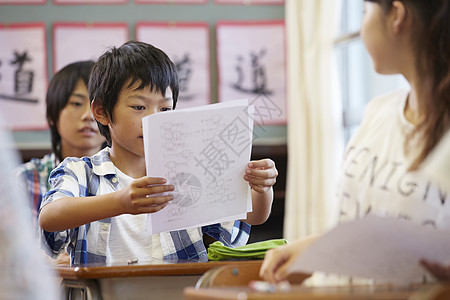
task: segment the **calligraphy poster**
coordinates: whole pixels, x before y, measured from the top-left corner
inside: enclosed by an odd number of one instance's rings
[[[207,23],[138,23],[136,27],[136,39],[145,42],[149,43],[161,49],[169,56],[176,66],[179,79],[180,91],[177,104],[177,108],[185,108],[209,104],[211,103],[210,88],[210,78],[209,27]]]
[[[283,5],[285,1],[283,0],[214,0],[215,3],[220,4],[233,4],[256,5]]]
[[[208,0],[135,0],[136,3],[141,4],[204,4],[208,2]]]
[[[53,70],[56,72],[68,64],[82,60],[95,60],[113,46],[119,47],[124,43],[129,40],[129,31],[127,23],[55,23],[53,26]]]
[[[24,5],[24,4],[28,5],[32,5],[45,4],[46,2],[46,0],[0,0],[0,5],[4,4],[9,5]]]
[[[24,130],[43,129],[47,128],[45,100],[46,89],[48,84],[47,65],[46,32],[44,23],[34,23],[20,24],[16,24],[0,24],[0,109],[6,125],[15,130]]]
[[[259,125],[283,125],[287,123],[286,98],[286,66],[284,21],[269,21],[267,22],[218,22],[216,31],[217,45],[218,83],[218,89],[219,101],[226,101],[245,98],[249,100],[249,104],[255,106],[254,119],[255,123]]]
[[[123,4],[128,3],[129,0],[54,0],[54,3],[57,5],[61,4],[64,5],[68,4],[72,5],[83,4]]]

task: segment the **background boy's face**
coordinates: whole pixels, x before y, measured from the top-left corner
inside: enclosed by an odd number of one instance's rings
[[[114,123],[108,123],[111,136],[112,147],[116,153],[118,151],[128,152],[134,155],[144,157],[142,118],[155,113],[172,110],[173,106],[172,90],[167,86],[164,97],[161,93],[154,90],[150,92],[150,85],[143,89],[137,90],[140,82],[135,83],[132,87],[127,88],[129,81],[124,86],[119,94],[118,100],[113,110],[114,118]]]
[[[68,100],[66,105],[60,112],[57,124],[57,130],[61,137],[61,147],[65,153],[64,149],[87,154],[93,151],[98,151],[105,140],[103,136],[99,132],[98,127],[92,115],[90,108],[90,104],[88,91],[86,85],[82,79],[79,79],[76,84]]]

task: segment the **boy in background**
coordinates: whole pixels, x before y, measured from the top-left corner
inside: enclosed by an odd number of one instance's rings
[[[51,135],[52,147],[52,153],[46,155],[42,158],[33,158],[28,162],[21,165],[17,171],[25,183],[25,189],[32,207],[34,219],[33,224],[37,225],[37,216],[43,197],[49,189],[48,182],[51,171],[63,160],[67,157],[76,157],[89,156],[95,154],[104,146],[105,140],[101,135],[91,113],[89,96],[87,87],[90,73],[94,64],[94,61],[79,61],[70,64],[55,73],[49,84],[46,95],[46,115]]]
[[[174,186],[166,184],[166,179],[146,176],[142,126],[142,118],[150,114],[172,110],[176,105],[179,89],[175,65],[162,50],[142,42],[130,41],[118,48],[114,48],[102,55],[94,66],[89,83],[89,93],[92,100],[92,110],[101,132],[106,138],[109,146],[91,157],[65,159],[59,167],[52,172],[50,179],[51,188],[44,199],[39,218],[40,226],[47,231],[58,231],[69,230],[69,243],[68,250],[74,264],[97,262],[125,262],[136,257],[140,261],[190,259],[207,260],[207,253],[203,238],[204,234],[233,247],[246,245],[251,225],[263,223],[269,217],[273,196],[272,188],[278,174],[273,161],[269,159],[250,162],[244,177],[252,188],[253,212],[249,213],[246,220],[230,222],[151,235],[146,235],[146,214],[160,211],[173,199],[173,195],[160,193],[174,191]]]
[[[90,156],[96,153],[105,146],[105,139],[100,133],[91,112],[88,89],[87,87],[90,73],[94,65],[94,61],[78,61],[67,65],[55,73],[49,84],[46,95],[46,115],[51,135],[52,153],[48,154],[41,158],[33,158],[28,162],[19,166],[16,171],[18,177],[23,185],[21,189],[31,205],[33,216],[33,226],[38,234],[37,217],[42,200],[49,188],[48,180],[51,172],[63,160],[67,157],[75,157]],[[47,244],[51,244],[53,248],[57,248],[62,251],[46,253],[55,259],[57,264],[65,264],[69,262],[68,257],[64,250],[65,233],[56,233],[62,236],[55,238],[55,233],[43,232]],[[57,247],[52,243],[60,243]]]

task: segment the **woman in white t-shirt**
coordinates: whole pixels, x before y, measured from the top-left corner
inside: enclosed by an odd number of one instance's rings
[[[450,196],[426,175],[420,168],[422,162],[450,128],[450,4],[448,0],[421,1],[417,0],[365,0],[364,5],[365,12],[361,29],[361,37],[372,59],[376,72],[383,74],[402,74],[410,84],[410,90],[393,92],[376,98],[369,103],[360,127],[348,144],[344,155],[341,172],[338,183],[338,192],[341,220],[358,218],[368,214],[393,216],[436,227],[450,229]],[[272,250],[267,253],[260,272],[261,277],[270,282],[278,282],[287,277],[289,267],[296,258],[318,236],[311,236]],[[450,278],[450,268],[429,262],[421,262],[425,267],[439,279]]]

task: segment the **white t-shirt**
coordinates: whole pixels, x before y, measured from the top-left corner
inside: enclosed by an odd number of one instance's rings
[[[409,158],[414,157],[417,153],[414,148],[408,149],[413,156],[405,156],[404,144],[407,133],[415,127],[405,119],[404,112],[408,91],[402,90],[386,94],[372,100],[367,107],[363,120],[360,127],[347,145],[342,164],[339,178],[337,194],[341,203],[340,220],[348,220],[360,217],[369,213],[373,214],[394,216],[441,228],[450,228],[450,196],[427,178],[423,172],[407,172]]]
[[[372,100],[367,107],[361,125],[349,142],[345,151],[338,180],[337,195],[340,205],[340,222],[347,221],[362,217],[367,214],[391,216],[408,219],[429,226],[435,226],[441,228],[450,228],[450,196],[432,182],[421,172],[407,172],[409,159],[418,153],[410,149],[412,156],[406,156],[404,150],[404,144],[407,133],[414,129],[414,125],[407,121],[404,115],[404,110],[408,94],[408,90],[400,90],[383,95]],[[315,272],[313,276],[304,283],[308,285],[348,285],[350,279],[354,284],[372,284],[372,280]]]
[[[433,181],[437,183],[448,193],[450,193],[450,130],[448,130],[446,134],[437,145],[426,159],[423,164],[423,172],[429,176]]]
[[[124,214],[111,219],[111,229],[109,239],[107,245],[107,264],[116,263],[123,263],[137,258],[139,262],[150,261],[157,259],[159,260],[163,260],[163,256],[160,239],[160,234],[150,235],[147,234],[146,229],[147,214],[132,215],[130,214]],[[120,190],[129,185],[133,179],[116,168]]]

